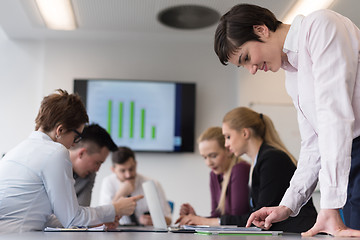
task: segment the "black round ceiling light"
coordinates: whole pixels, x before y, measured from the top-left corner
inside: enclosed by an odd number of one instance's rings
[[[158,14],[158,18],[160,22],[167,26],[179,29],[199,29],[209,27],[219,21],[220,15],[218,12],[208,7],[197,5],[180,5],[178,6],[172,7],[165,9]]]

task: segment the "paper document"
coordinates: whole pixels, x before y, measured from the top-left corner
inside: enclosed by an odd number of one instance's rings
[[[66,231],[70,232],[83,231],[105,231],[106,229],[105,225],[100,225],[102,226],[94,227],[88,227],[76,226],[68,228],[48,227],[47,227],[43,230],[46,232],[59,232]]]
[[[198,226],[184,225],[183,228],[189,230],[194,230],[197,234],[214,235],[280,235],[284,232],[280,231],[265,231],[260,228],[256,227],[247,227],[249,228],[244,227],[230,226],[225,225],[221,226]]]
[[[261,228],[253,227],[247,227],[249,228],[243,227],[238,227],[235,225],[231,225],[213,226],[195,225],[184,225],[183,228],[186,229],[191,229],[197,231],[204,231],[202,230],[211,231],[262,231],[262,229]]]

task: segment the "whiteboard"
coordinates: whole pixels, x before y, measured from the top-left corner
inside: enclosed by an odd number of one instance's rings
[[[287,148],[293,156],[297,159],[299,158],[301,139],[297,119],[297,113],[295,107],[291,104],[277,104],[255,103],[251,103],[250,108],[259,113],[262,113],[270,117],[274,124],[275,128],[279,134],[281,139]]]

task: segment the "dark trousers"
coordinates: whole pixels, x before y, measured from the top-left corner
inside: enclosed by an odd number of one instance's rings
[[[360,230],[360,137],[358,137],[353,140],[351,156],[351,167],[350,171],[348,187],[347,192],[347,200],[345,205],[343,209],[344,218],[346,226],[355,229]]]

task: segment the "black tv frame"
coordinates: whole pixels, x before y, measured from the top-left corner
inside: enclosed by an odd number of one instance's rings
[[[86,108],[87,98],[87,83],[92,80],[121,81],[151,82],[155,82],[170,83],[180,84],[181,88],[177,88],[177,98],[181,99],[181,101],[177,101],[176,112],[176,121],[180,120],[181,123],[179,127],[177,122],[175,125],[177,125],[175,131],[180,134],[182,138],[182,142],[181,146],[176,146],[173,151],[160,151],[156,150],[152,151],[146,150],[133,150],[136,152],[161,153],[161,152],[168,153],[179,153],[194,152],[195,125],[196,99],[196,83],[192,83],[171,81],[144,80],[120,79],[86,78],[88,79],[74,79],[74,93],[78,93]],[[180,109],[180,113],[177,111]]]

